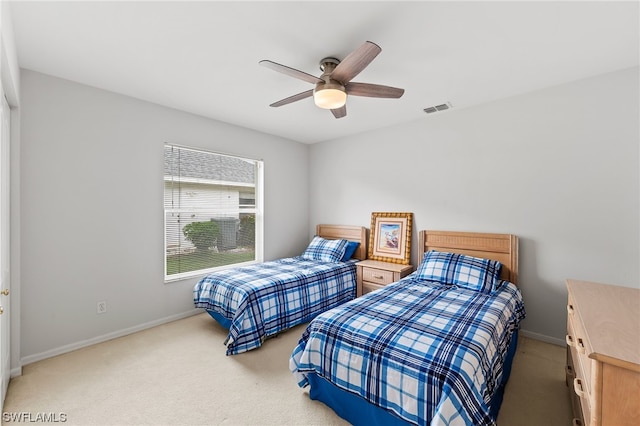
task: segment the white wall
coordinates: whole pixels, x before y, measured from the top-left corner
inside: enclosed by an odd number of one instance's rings
[[[19,91],[20,81],[19,70],[10,8],[10,3],[3,0],[0,4],[0,37],[1,41],[0,48],[1,53],[0,66],[2,70],[1,76],[3,89],[11,107],[17,106],[19,98]]]
[[[639,144],[638,67],[479,106],[426,116],[421,120],[365,134],[308,146],[25,70],[21,74],[20,222],[21,238],[21,356],[27,363],[119,332],[191,313],[191,291],[195,279],[163,284],[162,172],[163,142],[171,142],[265,160],[265,259],[271,259],[301,252],[318,223],[370,224],[371,211],[413,211],[416,228],[515,233],[520,237],[520,283],[529,315],[522,327],[532,335],[561,343],[565,332],[566,294],[564,279],[568,277],[639,287]],[[108,301],[108,314],[96,315],[96,301]],[[413,264],[417,261],[417,237],[413,240]]]
[[[449,111],[427,116],[418,121],[312,146],[310,161],[310,223],[345,223],[369,225],[372,211],[408,211],[414,213],[413,265],[417,263],[417,231],[425,229],[512,233],[520,237],[519,279],[528,315],[522,327],[530,334],[557,343],[563,342],[566,328],[566,277],[640,288],[639,259],[639,68],[633,68],[538,91],[472,108]]]
[[[27,363],[126,330],[191,313],[193,309],[192,289],[196,279],[163,284],[163,142],[169,142],[263,160],[265,164],[265,260],[299,254],[308,243],[308,146],[302,144],[174,110],[27,70],[21,70],[21,194],[22,280],[21,345],[22,359]],[[96,301],[107,300],[108,313],[96,315]]]

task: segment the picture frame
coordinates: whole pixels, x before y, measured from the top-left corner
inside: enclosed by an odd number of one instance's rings
[[[410,257],[412,222],[413,214],[409,212],[398,212],[394,213],[380,212],[373,212],[371,219],[371,230],[372,236],[370,240],[368,254],[369,259],[399,264],[409,264]]]

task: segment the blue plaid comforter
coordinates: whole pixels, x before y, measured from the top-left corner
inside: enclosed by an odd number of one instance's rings
[[[211,273],[199,281],[194,288],[194,306],[216,313],[230,321],[229,333],[225,343],[227,347],[227,355],[237,354],[259,347],[266,338],[299,324],[309,321],[318,314],[355,298],[356,292],[356,260],[335,263],[305,260],[298,256]]]
[[[525,315],[522,299],[516,286],[505,281],[495,293],[489,294],[428,281],[419,281],[414,278],[415,273],[395,283],[317,316],[308,326],[290,359],[290,368],[301,387],[308,386],[305,372],[314,372],[340,388],[360,396],[369,402],[392,412],[411,423],[423,425],[494,425],[488,406],[494,389],[498,386],[511,335]]]

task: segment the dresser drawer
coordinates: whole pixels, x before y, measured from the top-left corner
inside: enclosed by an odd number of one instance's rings
[[[567,347],[567,354],[566,377],[566,385],[569,387],[570,391],[572,410],[574,418],[574,424],[583,426],[585,425],[582,408],[582,402],[580,398],[576,393],[574,389],[574,380],[576,377],[575,368],[574,370],[572,355],[569,347]]]
[[[568,332],[571,336],[578,357],[573,360],[580,365],[579,366],[583,374],[581,378],[582,378],[590,393],[593,389],[591,381],[592,379],[592,366],[593,360],[588,357],[589,354],[593,352],[588,340],[584,327],[581,322],[578,309],[573,300],[571,293],[569,293],[567,309],[568,313]]]
[[[572,397],[572,404],[574,404],[574,417],[578,418],[585,425],[590,425],[591,413],[591,395],[588,390],[580,364],[576,358],[577,356],[575,348],[570,348],[570,353],[573,360],[572,363],[574,371],[573,381],[569,385],[570,390]]]
[[[586,395],[581,395],[577,393],[581,391],[581,383],[580,379],[576,377],[572,385],[573,389],[573,393],[577,396],[571,398],[576,398],[575,404],[579,407],[580,411],[577,411],[578,414],[574,417],[581,421],[581,424],[586,425],[592,425],[591,420],[591,407],[587,398],[590,396]]]
[[[363,275],[363,281],[365,281],[376,284],[384,285],[392,283],[394,280],[394,273],[391,271],[384,270],[366,267],[363,267],[362,273]]]

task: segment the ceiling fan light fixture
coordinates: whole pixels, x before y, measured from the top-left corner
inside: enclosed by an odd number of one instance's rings
[[[280,107],[313,96],[315,105],[320,108],[330,110],[336,119],[346,117],[346,106],[347,95],[375,98],[399,98],[404,94],[404,89],[376,84],[351,82],[351,80],[367,67],[376,56],[381,52],[381,48],[373,42],[367,41],[358,48],[350,53],[341,61],[333,57],[327,57],[321,60],[319,65],[323,75],[318,77],[296,69],[267,60],[260,60],[259,64],[268,68],[315,85],[314,89],[305,91],[272,103],[269,107]]]
[[[315,104],[320,108],[327,109],[337,109],[342,107],[346,104],[347,94],[343,85],[329,82],[330,83],[321,83],[317,84],[313,94]]]

